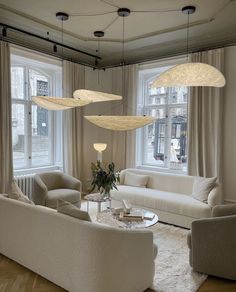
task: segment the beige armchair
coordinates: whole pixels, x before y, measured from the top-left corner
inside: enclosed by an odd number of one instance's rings
[[[80,207],[81,203],[81,193],[82,187],[81,182],[77,179],[61,172],[52,172],[46,173],[36,174],[34,178],[34,186],[33,191],[32,198],[35,204],[40,205],[46,206],[52,208],[57,208],[57,200],[60,199],[65,200],[79,207]]]
[[[236,203],[231,205],[223,205],[214,207],[212,213],[212,218],[206,219],[202,219],[192,222],[192,226],[191,231],[188,235],[188,245],[190,249],[190,264],[195,271],[232,280],[236,280]]]

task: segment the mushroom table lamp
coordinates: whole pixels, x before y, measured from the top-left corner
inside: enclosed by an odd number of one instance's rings
[[[94,143],[93,146],[94,148],[97,152],[97,161],[103,162],[102,161],[102,152],[106,149],[107,145],[106,143]]]

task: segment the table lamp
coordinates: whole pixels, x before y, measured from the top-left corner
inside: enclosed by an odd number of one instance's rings
[[[94,143],[93,146],[94,148],[97,152],[97,161],[103,162],[102,161],[102,151],[104,151],[106,149],[107,145],[106,143]]]

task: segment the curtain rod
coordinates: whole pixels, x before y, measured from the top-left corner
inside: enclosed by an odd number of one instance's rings
[[[51,40],[47,38],[24,30],[7,24],[1,23],[0,22],[0,26],[4,27],[7,29],[13,30],[39,39],[45,41],[59,46],[76,52],[79,53],[83,54],[96,59],[102,59],[101,57],[96,55],[92,54],[86,52],[75,48],[58,42],[56,41]]]
[[[51,53],[47,51],[44,51],[40,49],[33,47],[34,46],[30,47],[29,45],[21,44],[20,42],[12,41],[7,40],[7,41],[5,39],[3,40],[7,42],[18,47],[22,47],[31,50],[41,53],[45,55],[52,56],[59,60],[62,60],[61,56],[60,58],[55,54],[53,52]],[[91,68],[96,69],[98,68],[96,68],[90,64],[79,61],[74,60],[71,58],[66,58],[64,55],[63,60],[72,62],[73,63],[85,66]]]

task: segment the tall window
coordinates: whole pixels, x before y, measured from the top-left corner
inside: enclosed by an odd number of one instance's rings
[[[60,114],[40,108],[32,102],[32,96],[41,95],[52,95],[59,94],[61,90],[61,67],[53,65],[44,61],[35,61],[37,55],[33,56],[35,59],[27,58],[12,54],[11,79],[12,103],[12,124],[13,146],[13,162],[15,170],[55,165],[61,163],[61,119]]]
[[[138,111],[144,114],[150,115],[156,118],[155,122],[141,129],[141,131],[138,136],[138,164],[145,166],[159,167],[165,169],[183,171],[187,171],[187,149],[186,145],[187,139],[187,109],[188,91],[186,87],[152,88],[152,81],[167,68],[158,68],[155,70],[146,70],[140,71],[140,86],[141,92],[138,104],[139,104]]]

